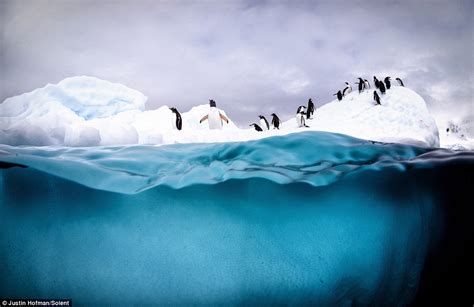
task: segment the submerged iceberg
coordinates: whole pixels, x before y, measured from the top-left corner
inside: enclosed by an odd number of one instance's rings
[[[159,144],[243,141],[310,130],[334,132],[377,141],[407,143],[439,148],[439,138],[436,123],[429,113],[423,98],[410,89],[395,86],[382,96],[382,106],[375,106],[371,92],[351,93],[340,102],[336,100],[328,103],[316,110],[313,120],[308,121],[310,128],[297,128],[294,117],[282,123],[280,130],[257,132],[252,129],[240,129],[231,120],[222,130],[210,131],[206,124],[199,124],[199,119],[209,111],[209,105],[199,105],[182,114],[184,130],[178,131],[172,128],[172,113],[166,105],[154,110],[144,110],[147,98],[139,92],[122,85],[90,77],[82,76],[68,78],[55,85],[50,84],[34,91],[6,99],[0,106],[0,143],[12,145],[50,145],[83,146],[139,144]]]
[[[470,283],[448,282],[468,279],[473,256],[469,248],[473,238],[471,194],[474,170],[474,153],[366,141],[339,134],[323,132],[307,132],[246,142],[210,144],[180,144],[160,146],[110,146],[87,148],[24,147],[0,145],[0,205],[0,247],[1,253],[0,297],[68,297],[77,305],[150,305],[231,305],[404,306],[410,304],[427,306],[426,297],[438,302],[444,297],[451,306],[472,302]]]

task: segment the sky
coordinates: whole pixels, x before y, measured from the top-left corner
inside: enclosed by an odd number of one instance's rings
[[[372,82],[373,77],[401,77],[406,85],[422,95],[435,119],[474,116],[474,1],[445,0],[391,1],[225,1],[80,0],[0,0],[0,100],[78,75],[88,75],[119,83],[140,91],[148,97],[147,109],[154,109],[163,105],[174,106],[183,112],[212,98],[238,124],[243,126],[255,121],[260,114],[268,116],[275,111],[284,121],[294,115],[296,108],[312,98],[317,107],[334,99],[333,94],[344,87],[345,80],[353,84],[359,76]]]

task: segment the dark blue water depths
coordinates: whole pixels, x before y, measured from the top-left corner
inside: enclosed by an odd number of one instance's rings
[[[84,148],[18,147],[0,145],[0,190],[0,297],[72,298],[74,304],[253,304],[390,305],[423,304],[429,302],[472,300],[469,285],[460,281],[471,279],[473,233],[472,220],[474,153],[369,142],[337,134],[309,132],[242,143]]]

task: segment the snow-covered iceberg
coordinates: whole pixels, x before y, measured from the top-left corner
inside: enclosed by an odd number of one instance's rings
[[[260,132],[248,128],[240,129],[231,121],[221,130],[211,131],[206,124],[200,124],[199,120],[209,109],[209,105],[199,105],[182,114],[183,120],[183,130],[177,131],[172,128],[172,113],[166,105],[154,110],[145,110],[146,97],[139,92],[128,87],[91,77],[80,76],[68,78],[55,85],[50,84],[34,91],[6,99],[0,106],[0,143],[12,145],[50,145],[83,146],[135,144],[159,144],[242,141],[311,130],[334,132],[376,141],[409,143],[439,148],[438,130],[435,122],[429,113],[423,98],[413,91],[403,87],[394,87],[382,96],[382,105],[376,106],[373,101],[372,92],[351,93],[340,102],[336,100],[328,103],[316,110],[312,120],[308,121],[310,128],[298,128],[294,117],[282,123],[280,130],[272,130]]]

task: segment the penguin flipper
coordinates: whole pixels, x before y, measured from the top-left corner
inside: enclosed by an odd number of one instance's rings
[[[204,116],[200,121],[201,124],[203,121],[208,119],[208,115]]]
[[[219,114],[221,119],[225,121],[227,123],[229,123],[229,119],[225,116],[220,113]]]

